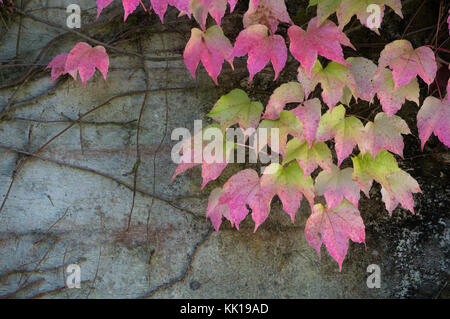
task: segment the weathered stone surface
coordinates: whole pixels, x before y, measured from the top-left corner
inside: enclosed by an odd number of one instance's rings
[[[181,60],[156,62],[146,61],[150,90],[143,114],[140,137],[141,161],[138,171],[136,200],[129,230],[127,226],[133,195],[133,167],[136,162],[137,121],[144,97],[146,78],[141,58],[108,51],[112,60],[106,83],[97,73],[82,90],[80,81],[64,80],[52,94],[44,95],[52,87],[48,71],[31,78],[22,86],[13,86],[0,90],[0,111],[9,104],[14,108],[0,122],[0,193],[3,200],[14,177],[14,182],[5,205],[0,213],[0,295],[16,297],[95,298],[111,297],[198,298],[313,298],[448,297],[449,261],[449,214],[448,158],[444,155],[403,162],[403,166],[420,182],[424,194],[416,197],[416,216],[397,208],[392,219],[386,214],[378,188],[372,190],[372,199],[361,199],[360,210],[366,223],[367,246],[351,243],[342,271],[323,248],[321,260],[304,239],[304,224],[310,212],[307,202],[303,202],[294,225],[282,210],[279,201],[275,199],[269,219],[253,234],[253,221],[246,218],[238,232],[225,223],[220,233],[214,233],[204,216],[209,192],[222,184],[238,169],[238,165],[228,167],[219,179],[201,190],[200,168],[195,168],[170,181],[176,166],[171,160],[171,131],[177,127],[193,128],[194,120],[202,119],[220,95],[232,88],[243,86],[255,98],[266,99],[275,85],[270,82],[272,73],[258,75],[253,83],[248,86],[244,64],[237,62],[234,74],[227,65],[217,88],[201,68],[197,80],[193,81]],[[0,61],[15,59],[17,33],[21,22],[21,37],[17,57],[28,63],[48,64],[52,56],[68,50],[80,39],[71,35],[64,35],[46,51],[39,61],[33,61],[50,40],[66,31],[24,17],[12,16],[7,30],[1,30]],[[179,49],[184,47],[190,29],[185,22],[164,28],[153,18],[140,14],[146,32],[141,34],[142,51],[149,56],[180,56]],[[29,11],[32,15],[59,25],[65,25],[64,7],[73,1],[34,1],[26,8],[59,7],[63,9]],[[98,34],[90,29],[84,32],[106,42],[118,31],[122,12],[120,8],[102,13],[101,19],[119,15]],[[108,103],[93,112],[53,141],[39,153],[40,158],[23,157],[9,148],[34,152],[69,125],[70,121],[110,99]],[[82,289],[64,289],[67,265],[76,263],[81,267]],[[366,284],[367,266],[374,263],[381,267],[381,289],[369,289]],[[1,68],[0,87],[24,75],[29,67]],[[83,11],[83,25],[92,21],[96,10],[91,1],[78,1]],[[137,52],[138,44],[136,40],[117,44],[122,49]],[[131,15],[126,26],[131,29],[141,23]],[[291,79],[296,65],[287,69],[281,80]],[[37,102],[14,106],[44,93]],[[14,174],[17,164],[24,160],[23,168]],[[170,12],[167,21],[174,21],[175,12]],[[132,95],[125,94],[133,91],[142,91]]]

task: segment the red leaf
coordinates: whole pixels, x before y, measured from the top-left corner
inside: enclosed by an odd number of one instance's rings
[[[274,80],[277,78],[280,72],[284,68],[287,58],[287,49],[283,37],[279,35],[271,35],[269,36],[267,27],[258,23],[257,25],[252,25],[240,32],[240,33],[236,40],[235,46],[233,50],[233,57],[239,57],[248,54],[247,66],[250,74],[249,81],[253,79],[254,75],[263,69],[269,61],[271,61],[275,72],[275,76]]]
[[[71,74],[76,81],[76,76],[78,70],[82,83],[82,87],[84,87],[86,82],[94,73],[96,66],[103,75],[104,79],[106,80],[109,64],[109,58],[104,47],[102,46],[91,47],[90,45],[84,42],[80,42],[71,50],[67,57],[65,68],[65,72]]]
[[[292,54],[302,65],[305,69],[308,76],[309,76],[319,54],[329,59],[344,65],[349,66],[349,65],[344,59],[343,51],[340,44],[354,48],[345,34],[332,22],[327,20],[321,25],[317,27],[317,16],[309,21],[307,32],[295,25],[291,26],[288,31],[291,43],[290,44],[290,50]]]
[[[184,55],[184,61],[193,78],[195,78],[195,72],[200,61],[202,62],[208,73],[218,86],[217,78],[221,71],[224,60],[227,60],[233,68],[232,44],[224,35],[222,30],[217,26],[212,26],[205,32],[197,28],[193,28],[191,31],[191,37],[185,48]]]

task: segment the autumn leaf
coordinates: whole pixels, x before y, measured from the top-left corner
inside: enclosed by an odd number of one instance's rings
[[[229,93],[221,97],[210,112],[208,116],[219,122],[222,130],[224,131],[234,124],[238,123],[241,128],[245,131],[249,128],[256,128],[258,126],[263,108],[262,104],[259,102],[251,102],[247,94],[243,90],[235,89]]]
[[[395,115],[394,115],[389,118],[387,114],[383,112],[379,112],[375,117],[373,122],[369,121],[366,125],[364,129],[363,137],[359,143],[359,147],[362,153],[369,152],[374,158],[382,149],[386,149],[403,157],[403,150],[404,146],[402,134],[411,134],[410,130],[406,122],[401,118]]]
[[[178,152],[181,156],[179,162],[172,178],[172,182],[176,176],[187,170],[199,165],[202,165],[202,176],[203,180],[201,188],[203,189],[209,182],[218,178],[222,172],[227,166],[229,161],[228,160],[235,146],[233,143],[226,140],[226,136],[221,134],[222,140],[218,142],[222,147],[222,154],[216,154],[215,151],[211,152],[212,158],[205,158],[204,153],[205,147],[208,147],[209,141],[204,135],[207,130],[213,128],[219,129],[219,126],[214,124],[206,127],[188,140],[183,142]],[[195,145],[196,141],[201,141],[200,145]]]
[[[349,156],[352,152],[354,147],[358,144],[361,144],[362,133],[364,129],[363,125],[360,120],[353,116],[345,117],[346,111],[343,105],[338,105],[331,114],[331,110],[322,116],[317,131],[317,141],[321,141],[323,142],[334,138],[336,152],[338,159],[338,166],[340,166],[343,160]]]
[[[249,7],[248,11],[244,15],[243,21],[244,23],[244,27],[247,28],[252,25],[259,24],[264,25],[269,28],[272,34],[276,32],[279,22],[292,23],[290,18],[284,1],[276,0],[261,0],[257,1],[253,0],[249,2]]]
[[[232,226],[233,222],[230,215],[228,207],[226,204],[219,204],[219,199],[222,194],[221,188],[216,188],[211,191],[208,201],[208,204],[206,214],[207,218],[211,218],[210,219],[217,233],[220,228],[222,221],[222,217],[224,217],[231,222]]]
[[[386,176],[388,183],[386,186],[382,185],[381,193],[382,195],[382,199],[385,203],[386,208],[391,216],[393,211],[399,204],[406,209],[410,211],[414,214],[414,201],[412,193],[421,193],[421,190],[416,180],[407,173],[401,170],[400,170]]]
[[[377,73],[380,73],[388,65],[393,72],[393,78],[396,89],[407,84],[418,75],[429,85],[433,82],[437,71],[437,66],[433,50],[428,47],[424,46],[414,49],[410,42],[406,40],[398,40],[391,43],[387,44],[380,54],[378,69]]]
[[[368,23],[371,13],[372,12],[367,10],[370,5],[378,5],[380,9],[380,23],[383,19],[384,13],[386,5],[392,8],[399,17],[403,18],[401,8],[402,10],[402,5],[400,0],[346,0],[341,2],[338,8],[337,13],[338,21],[341,28],[348,24],[353,16],[356,15],[361,24],[378,33],[379,33],[377,29],[372,29]]]
[[[400,0],[310,0],[309,6],[317,5],[317,15],[319,19],[318,24],[322,23],[331,15],[336,12],[340,28],[344,28],[345,25],[349,23],[352,18],[355,14],[362,24],[367,27],[370,28],[367,23],[369,19],[371,12],[367,12],[368,7],[372,4],[380,6],[380,20],[383,20],[384,13],[386,5],[390,7],[403,19],[403,16],[401,11],[402,7]]]
[[[312,209],[314,202],[314,187],[312,178],[309,176],[305,176],[304,173],[297,162],[291,162],[287,167],[274,163],[265,168],[264,173],[260,180],[260,192],[263,197],[272,199],[277,194],[283,205],[283,210],[290,216],[293,223],[295,219],[295,215],[299,208],[303,195],[307,198]],[[254,225],[256,229],[262,221],[258,221],[257,225]]]
[[[279,129],[279,139],[278,143],[279,149],[280,154],[284,155],[287,141],[288,135],[299,138],[303,140],[303,128],[302,124],[298,118],[290,111],[281,111],[279,119],[275,120],[266,119],[261,122],[258,129],[268,129],[267,138],[267,144],[272,147],[271,141],[272,139],[272,129]],[[266,144],[260,142],[258,146],[258,151],[262,150]]]
[[[269,61],[271,61],[275,72],[275,76],[274,80],[277,78],[280,72],[284,68],[287,58],[287,50],[285,42],[282,36],[278,35],[269,35],[267,26],[259,24],[252,25],[240,32],[237,38],[233,51],[233,57],[239,57],[248,54],[247,65],[250,75],[249,82],[253,80],[254,75],[263,69]]]
[[[317,59],[318,55],[320,55],[344,65],[350,65],[345,61],[341,45],[340,44],[354,48],[345,34],[331,21],[326,21],[318,27],[317,22],[317,16],[309,21],[307,32],[295,25],[291,26],[288,30],[290,41],[290,50],[295,59],[297,59],[305,70],[308,77],[311,75],[311,71]]]
[[[229,209],[231,219],[238,230],[240,222],[245,219],[249,211],[246,205],[249,205],[253,212],[253,218],[259,221],[264,219],[268,216],[270,208],[270,201],[258,195],[260,187],[258,174],[253,169],[245,169],[232,176],[223,186],[222,193],[219,199],[219,205],[227,205]]]
[[[319,99],[315,98],[314,99],[308,100],[302,103],[296,108],[290,111],[299,119],[303,126],[304,132],[304,137],[308,144],[310,148],[313,142],[316,137],[317,129],[320,121],[321,115],[321,104]]]
[[[139,6],[140,2],[139,0],[122,0],[122,2],[124,10],[124,20],[125,22],[128,16],[128,15],[135,11],[138,6]],[[97,18],[98,18],[102,10],[112,2],[114,0],[96,0],[97,6]]]
[[[323,171],[320,172],[315,181],[315,189],[318,196],[324,196],[329,209],[331,210],[337,207],[342,202],[344,197],[349,201],[357,208],[360,197],[360,190],[357,184],[352,180],[353,168],[346,168],[341,170],[336,166],[332,164],[331,172]]]
[[[230,42],[223,33],[219,26],[211,26],[205,33],[196,27],[191,30],[191,37],[186,46],[184,52],[184,61],[193,78],[195,78],[195,72],[200,61],[202,62],[209,75],[218,86],[217,76],[218,77],[221,71],[223,62],[227,60],[233,68],[233,58],[232,54],[233,50]]]
[[[417,123],[422,151],[425,144],[433,132],[438,138],[438,139],[448,147],[450,147],[450,94],[448,93],[447,98],[441,100],[432,96],[427,97],[417,115]]]
[[[342,270],[342,264],[348,249],[348,240],[350,239],[354,242],[365,243],[365,226],[357,208],[356,208],[349,202],[345,200],[341,204],[333,210],[325,208],[322,204],[316,204],[313,209],[311,216],[307,219],[305,230],[305,237],[308,242],[317,252],[320,258],[320,249],[323,243],[332,257],[338,262],[340,270]]]
[[[52,83],[60,76],[67,73],[65,66],[68,54],[69,53],[64,53],[54,57],[51,62],[50,62],[46,68],[46,69],[51,68],[51,83]]]
[[[399,87],[395,90],[395,84],[392,77],[392,70],[384,69],[374,77],[374,85],[371,93],[376,93],[376,94],[382,106],[383,111],[390,117],[399,111],[406,100],[409,100],[419,104],[420,91],[418,82],[416,78],[413,78],[408,84]]]
[[[298,103],[304,101],[304,92],[302,88],[300,83],[296,82],[289,82],[283,84],[274,91],[270,98],[264,114],[263,118],[272,119],[277,119],[281,111],[285,108],[286,104],[291,103]]]
[[[354,78],[348,67],[332,61],[324,69],[321,64],[317,59],[309,77],[303,67],[299,67],[298,72],[298,80],[304,85],[305,91],[305,95],[308,96],[314,89],[318,83],[321,83],[323,100],[328,106],[332,110],[336,104],[340,101],[343,96],[344,88],[348,87],[355,96],[356,83]]]
[[[297,161],[304,172],[305,177],[306,176],[312,173],[316,168],[320,166],[323,170],[331,171],[332,163],[332,157],[331,152],[327,145],[322,142],[318,142],[313,145],[310,148],[307,143],[297,138],[293,138],[287,143],[286,148],[286,155],[283,161],[283,165],[293,160]]]
[[[356,157],[352,157],[354,169],[353,178],[364,193],[369,197],[369,192],[374,180],[382,185],[382,198],[390,215],[399,203],[406,209],[414,213],[414,201],[411,193],[421,192],[419,185],[409,174],[400,169],[393,155],[386,150],[382,150],[374,159],[369,153],[360,154]]]
[[[164,19],[164,16],[167,10],[168,5],[174,6],[175,7],[182,12],[184,12],[190,16],[190,0],[150,0],[151,6],[153,10],[159,17],[162,23],[163,23]]]
[[[84,87],[87,80],[92,77],[95,71],[95,68],[99,69],[106,81],[109,64],[109,58],[104,47],[100,46],[92,47],[88,44],[84,42],[79,42],[68,54],[65,65],[65,72],[71,74],[75,81],[77,78],[77,72],[79,73],[82,81],[82,87]]]
[[[368,59],[361,57],[350,57],[345,60],[350,64],[349,70],[353,77],[355,85],[354,91],[355,95],[355,99],[361,99],[366,101],[371,102],[375,94],[373,87],[373,79],[377,71],[377,67],[375,63]]]

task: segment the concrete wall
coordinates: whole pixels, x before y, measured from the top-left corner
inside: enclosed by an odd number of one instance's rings
[[[145,69],[141,57],[108,50],[111,59],[107,82],[97,72],[82,90],[80,81],[64,78],[51,85],[49,72],[37,72],[22,83],[0,89],[0,110],[8,109],[0,122],[0,200],[4,199],[12,182],[8,197],[0,214],[0,293],[3,297],[92,298],[118,297],[189,298],[311,298],[448,297],[449,200],[448,173],[448,154],[402,162],[403,167],[419,181],[424,194],[416,196],[416,216],[398,208],[389,219],[377,187],[372,190],[372,199],[361,199],[360,210],[366,223],[367,245],[351,243],[342,271],[323,248],[321,260],[306,242],[303,234],[305,222],[310,213],[308,205],[303,202],[295,224],[291,224],[278,199],[273,202],[271,215],[254,235],[253,222],[246,218],[239,232],[225,223],[220,233],[214,233],[205,217],[207,197],[212,189],[221,185],[242,166],[229,166],[219,179],[202,190],[200,169],[195,168],[170,181],[176,166],[171,160],[171,131],[178,126],[192,129],[194,120],[203,118],[220,95],[233,88],[244,87],[254,99],[266,101],[273,89],[271,67],[248,86],[244,61],[237,61],[235,73],[226,65],[217,88],[201,68],[196,81],[192,80],[182,61],[180,52],[191,30],[187,22],[175,23],[176,12],[171,11],[167,17],[168,25],[163,28],[154,15],[151,19],[143,13],[130,17],[126,24],[121,23],[122,8],[104,11],[99,21],[117,16],[109,23],[86,26],[95,20],[95,1],[78,1],[83,11],[83,33],[104,42],[122,37],[120,31],[139,32],[139,40],[117,42],[112,45],[129,52],[140,52],[149,57],[173,57],[162,61],[145,60]],[[47,64],[53,56],[69,50],[81,38],[66,30],[48,25],[45,21],[64,27],[67,15],[63,9],[73,1],[31,0],[24,10],[42,21],[1,10],[6,25],[1,22],[0,61],[20,59],[17,64]],[[134,211],[127,231],[133,191],[137,122],[145,95],[147,77],[149,82],[140,135],[141,162],[138,170]],[[5,86],[24,76],[31,66],[4,67],[0,64],[0,86]],[[82,289],[65,289],[65,267],[75,262],[81,267]],[[381,289],[369,289],[366,284],[367,266],[374,263],[381,267]],[[34,152],[67,127],[80,115],[99,107],[53,140],[34,157],[23,156],[20,151]],[[295,77],[295,62],[283,75],[281,81]],[[58,8],[29,11],[44,7]]]

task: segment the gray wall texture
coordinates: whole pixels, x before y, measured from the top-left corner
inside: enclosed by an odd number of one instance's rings
[[[176,11],[169,11],[164,24],[142,12],[130,16],[126,23],[122,22],[122,9],[118,0],[95,21],[95,1],[25,0],[13,2],[23,10],[20,14],[1,7],[0,37],[0,199],[5,201],[0,213],[0,297],[11,298],[331,298],[449,297],[449,218],[448,151],[441,152],[404,161],[400,164],[419,181],[424,194],[416,196],[416,216],[398,208],[390,218],[386,212],[378,188],[373,187],[371,199],[361,197],[360,210],[366,225],[367,245],[351,243],[342,271],[323,248],[321,260],[304,239],[304,225],[310,213],[309,206],[304,202],[293,225],[277,199],[273,202],[271,216],[254,234],[253,222],[246,218],[238,232],[226,222],[219,233],[215,233],[205,215],[209,192],[222,184],[243,165],[230,165],[219,179],[202,190],[200,168],[195,168],[170,181],[176,166],[171,160],[171,131],[177,127],[193,128],[194,120],[202,119],[218,98],[232,88],[243,87],[255,99],[266,101],[273,89],[271,66],[257,76],[252,84],[247,84],[245,60],[237,61],[235,72],[225,65],[217,88],[201,66],[196,80],[192,80],[182,60],[182,50],[189,36],[191,23],[186,18],[176,19]],[[92,39],[109,44],[110,68],[106,82],[97,71],[83,90],[80,83],[64,76],[51,85],[49,72],[43,69],[55,54],[67,52],[80,40],[93,43]],[[66,6],[74,1],[82,7],[82,29],[76,30],[88,39],[66,28]],[[74,262],[81,267],[81,289],[65,288],[66,267]],[[381,289],[369,289],[366,284],[370,263],[381,267]],[[295,78],[295,64],[286,68],[281,81]],[[139,137],[140,155],[136,151],[139,113],[142,117]],[[236,20],[225,18],[225,28]],[[418,146],[418,140],[413,137],[409,141]],[[138,171],[132,170],[139,157]],[[129,217],[134,195],[133,215]]]

